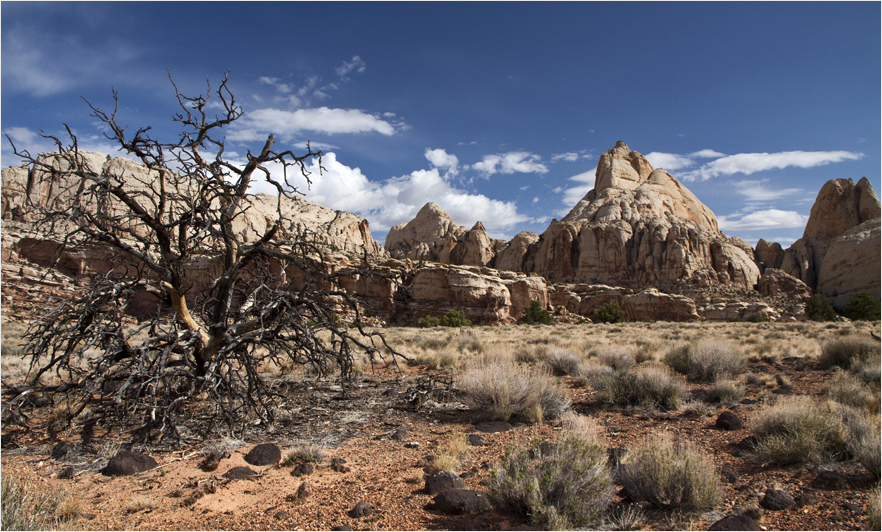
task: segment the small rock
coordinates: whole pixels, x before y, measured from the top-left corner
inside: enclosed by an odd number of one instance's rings
[[[244,458],[246,462],[252,465],[258,466],[275,465],[281,460],[281,450],[276,444],[270,443],[263,443],[255,446]]]
[[[755,436],[751,435],[746,437],[735,445],[739,448],[748,451],[754,450],[759,441]]]
[[[72,464],[67,466],[63,467],[56,477],[59,479],[71,479],[75,477],[76,471],[75,467]]]
[[[711,531],[756,531],[763,530],[757,522],[749,516],[742,514],[735,515],[729,515],[711,524],[708,530]]]
[[[309,497],[312,493],[309,482],[304,481],[298,488],[295,494],[295,498],[298,500],[303,500]]]
[[[760,501],[760,505],[764,508],[773,511],[782,511],[788,509],[796,504],[793,498],[788,494],[782,490],[772,489],[767,489],[764,498]]]
[[[332,458],[330,464],[332,470],[342,473],[346,473],[351,471],[351,467],[344,465],[346,464],[346,460],[339,458]]]
[[[74,454],[75,450],[75,446],[69,443],[65,442],[61,442],[54,446],[50,454],[53,459],[61,461]]]
[[[360,518],[368,516],[372,514],[373,510],[372,506],[368,502],[364,501],[361,501],[356,504],[354,508],[348,512],[348,515],[353,518]]]
[[[799,495],[794,499],[798,507],[813,506],[817,504],[817,501],[813,495],[810,492],[806,491]]]
[[[737,415],[730,411],[726,410],[720,414],[715,423],[715,426],[720,429],[729,431],[742,429],[744,425],[742,420]]]
[[[445,491],[435,496],[433,500],[433,504],[427,506],[427,509],[435,510],[446,514],[459,515],[489,510],[491,506],[486,494],[482,492],[464,489],[455,489]]]
[[[781,395],[793,395],[794,391],[794,390],[792,385],[783,385],[785,386],[781,386],[773,391],[773,393]]]
[[[513,428],[511,424],[507,422],[503,421],[491,421],[487,422],[483,422],[476,424],[475,429],[480,432],[490,433],[494,433],[511,431]]]
[[[220,461],[230,456],[229,451],[219,450],[212,450],[205,456],[198,466],[202,471],[209,472],[216,470],[218,468]]]
[[[827,470],[819,473],[815,479],[811,482],[810,486],[813,488],[829,491],[836,490],[846,490],[851,488],[849,478],[841,472],[835,471]]]
[[[352,531],[352,528],[348,525],[341,525],[331,528],[331,531]]]
[[[442,471],[426,477],[424,491],[431,496],[451,489],[466,489],[467,485],[454,473],[446,471]]]
[[[226,472],[223,476],[228,479],[235,480],[239,480],[258,475],[256,474],[258,473],[249,468],[244,466],[238,466],[232,468]]]
[[[485,444],[483,437],[477,434],[468,434],[468,443],[473,446],[484,446]]]
[[[406,441],[409,437],[409,432],[403,428],[399,428],[392,433],[391,438],[396,441]]]
[[[280,511],[274,515],[274,518],[278,520],[284,520],[290,518],[290,514],[283,510],[281,511]]]
[[[721,476],[726,482],[730,484],[734,484],[738,479],[738,477],[732,469],[727,465],[723,465],[719,471]]]
[[[863,514],[863,510],[858,506],[852,503],[845,502],[840,505],[845,510],[858,515]]]
[[[315,469],[314,465],[310,463],[300,463],[291,471],[290,475],[296,477],[309,475],[314,473]]]
[[[405,448],[414,449],[418,449],[420,446],[421,445],[417,442],[409,442],[404,445]]]
[[[123,451],[111,458],[107,466],[101,470],[101,474],[105,476],[128,476],[158,467],[156,460],[151,457],[144,454],[130,451]]]

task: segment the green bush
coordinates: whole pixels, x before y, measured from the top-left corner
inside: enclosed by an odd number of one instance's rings
[[[540,307],[540,303],[537,301],[532,301],[530,307],[524,309],[524,314],[519,323],[530,325],[535,324],[551,325],[552,319],[548,312]]]
[[[599,520],[612,498],[613,488],[610,472],[607,463],[607,452],[593,439],[587,439],[577,432],[565,429],[554,446],[543,449],[537,446],[529,450],[509,451],[503,458],[501,467],[491,472],[488,496],[496,507],[512,510],[526,516],[532,525],[541,530],[566,530],[585,527]]]
[[[459,310],[449,310],[443,317],[439,318],[432,316],[428,316],[418,319],[417,325],[422,328],[426,328],[442,326],[447,327],[468,327],[472,326],[472,322],[466,318],[464,312]]]
[[[619,473],[619,480],[633,500],[639,502],[646,502],[655,507],[665,510],[677,510],[689,512],[709,510],[715,507],[721,500],[721,490],[718,476],[714,463],[707,457],[682,442],[673,441],[668,437],[645,445],[628,456]]]
[[[627,315],[616,300],[612,299],[599,308],[594,311],[591,317],[592,321],[596,323],[616,323],[627,322]]]
[[[825,321],[836,321],[838,316],[826,296],[822,294],[813,294],[810,298],[805,307],[806,314],[814,321],[824,322]]]
[[[850,319],[854,321],[876,321],[882,319],[882,304],[867,293],[858,293],[853,296],[850,301],[843,314]]]
[[[676,371],[699,381],[709,382],[742,374],[746,367],[746,360],[740,352],[721,342],[710,340],[703,340],[696,343],[675,348],[666,355],[664,361]]]

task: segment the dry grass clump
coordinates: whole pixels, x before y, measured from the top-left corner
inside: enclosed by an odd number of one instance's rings
[[[706,382],[710,382],[725,378],[730,378],[742,374],[746,367],[746,360],[743,354],[724,343],[714,340],[702,340],[672,350],[665,357],[665,362],[675,370],[696,380]]]
[[[619,479],[633,500],[640,502],[646,502],[653,506],[664,510],[694,512],[712,509],[721,501],[721,490],[718,476],[713,461],[702,453],[683,442],[673,440],[669,437],[663,437],[647,443],[642,447],[628,455],[619,473]]]
[[[565,419],[564,428],[555,445],[548,447],[537,446],[532,449],[523,449],[506,453],[499,468],[491,472],[488,495],[495,506],[515,511],[527,517],[532,525],[544,530],[568,530],[587,526],[598,521],[612,498],[613,486],[605,450],[594,437],[598,433],[595,426],[592,430],[590,421],[569,414]]]
[[[577,354],[562,348],[550,348],[544,362],[550,368],[554,375],[559,376],[576,376],[579,374],[581,359]]]
[[[878,342],[867,338],[855,336],[851,336],[843,338],[827,341],[822,346],[821,354],[816,361],[822,369],[829,369],[835,366],[845,369],[850,369],[853,365],[860,364],[877,363],[880,358],[880,346]]]
[[[38,483],[34,476],[28,472],[21,472],[5,470],[2,476],[2,501],[0,519],[3,530],[44,530],[70,528],[64,524],[79,516],[82,510],[82,502],[75,496],[66,496],[62,490],[48,489],[46,485]]]
[[[706,390],[705,395],[705,400],[709,403],[717,403],[725,405],[732,405],[737,403],[743,399],[745,392],[744,388],[736,381],[726,380],[715,383]]]
[[[880,486],[877,485],[877,487],[869,492],[869,500],[866,512],[867,514],[865,530],[869,530],[873,531],[882,529],[882,518],[880,518],[880,490]]]
[[[467,399],[482,416],[490,419],[507,421],[513,419],[525,421],[540,422],[544,419],[558,419],[570,405],[567,394],[558,385],[556,379],[541,367],[523,366],[510,361],[498,360],[475,364],[466,370],[458,380],[459,388],[465,392]]]
[[[428,474],[433,474],[442,471],[455,472],[459,471],[469,454],[469,449],[466,434],[457,434],[447,443],[441,451],[434,459],[429,466]]]
[[[586,381],[594,390],[599,401],[606,404],[624,406],[636,406],[652,409],[677,410],[681,404],[686,391],[686,385],[682,378],[672,372],[668,368],[658,365],[648,365],[637,368],[634,372],[616,371],[606,366],[595,366],[587,370]]]
[[[806,396],[781,397],[775,406],[758,412],[750,423],[751,430],[758,440],[755,450],[758,460],[781,465],[816,462],[840,455],[845,451],[847,432],[835,403],[829,402],[817,402]]]
[[[320,444],[309,442],[305,442],[294,445],[287,451],[282,461],[282,466],[292,466],[297,464],[306,462],[315,463],[320,463],[327,457],[327,448]]]
[[[603,364],[608,366],[617,371],[626,371],[637,364],[637,359],[631,348],[623,346],[608,346],[599,350],[596,356],[597,360]]]
[[[880,408],[880,395],[879,384],[877,381],[874,386],[868,384],[852,374],[840,371],[835,374],[825,388],[825,394],[830,398],[839,403],[873,412],[879,412]]]

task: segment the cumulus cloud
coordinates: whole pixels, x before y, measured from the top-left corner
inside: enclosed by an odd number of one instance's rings
[[[435,167],[441,169],[446,169],[449,175],[457,175],[459,162],[457,157],[455,155],[447,153],[445,149],[431,149],[427,148],[425,152],[426,159]]]
[[[298,175],[295,182],[305,198],[331,208],[352,212],[369,219],[373,230],[384,231],[399,223],[410,221],[428,201],[434,201],[443,207],[458,224],[470,227],[478,220],[482,221],[491,236],[502,237],[504,231],[531,219],[518,212],[515,202],[505,202],[491,199],[481,194],[471,194],[455,187],[441,174],[438,168],[418,170],[402,176],[390,178],[380,182],[370,181],[359,168],[352,168],[340,162],[333,151],[323,156],[321,173],[316,160],[307,169],[314,175],[310,188]],[[256,183],[252,191],[271,193],[271,189],[264,184]],[[281,168],[272,168],[272,172],[280,174]]]
[[[808,219],[808,215],[803,215],[794,211],[787,211],[776,209],[768,209],[748,213],[743,215],[717,216],[719,228],[723,231],[733,231],[779,229],[790,228],[799,228],[804,227]]]
[[[506,174],[519,173],[546,173],[550,170],[541,161],[541,156],[527,152],[519,151],[517,152],[509,152],[501,154],[485,155],[481,161],[472,165],[472,168],[481,172],[486,176],[492,175],[498,173]]]
[[[588,171],[568,178],[568,180],[577,182],[583,184],[574,187],[563,189],[560,187],[554,189],[554,192],[564,192],[563,202],[569,207],[572,207],[586,195],[590,191],[594,188],[595,182],[595,171]]]
[[[781,169],[789,167],[808,168],[849,160],[861,159],[865,154],[855,152],[843,151],[788,151],[773,153],[745,153],[726,156],[702,165],[699,169],[682,174],[682,178],[688,181],[709,179],[723,175],[731,175],[739,173],[747,175],[766,170]]]
[[[360,133],[370,133],[374,132],[389,136],[396,132],[396,126],[376,116],[357,109],[328,108],[323,106],[318,108],[299,109],[292,111],[269,108],[263,108],[248,112],[236,123],[235,128],[227,137],[232,140],[243,141],[252,141],[261,139],[270,131],[285,137],[291,137],[303,131],[309,131],[327,134]]]
[[[723,157],[725,154],[720,153],[710,149],[704,149],[687,155],[661,152],[652,152],[645,155],[646,158],[654,168],[662,168],[671,171],[689,167],[696,164],[696,159]]]

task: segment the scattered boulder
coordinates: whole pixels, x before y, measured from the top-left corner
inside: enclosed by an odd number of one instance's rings
[[[237,466],[228,470],[223,476],[224,477],[231,480],[239,480],[244,479],[258,475],[258,473],[248,467],[242,466]]]
[[[152,469],[159,466],[156,460],[149,456],[141,453],[130,451],[123,451],[112,457],[105,468],[101,470],[101,474],[105,476],[126,476],[131,475]]]
[[[61,461],[66,459],[74,454],[75,454],[76,449],[75,445],[67,442],[61,442],[54,446],[50,454],[51,457],[56,460]]]
[[[369,502],[363,501],[359,501],[348,513],[349,516],[353,518],[360,518],[370,516],[373,512],[373,508]]]
[[[206,472],[210,472],[217,469],[221,460],[230,457],[230,452],[227,450],[219,449],[215,449],[206,454],[205,456],[198,466],[202,470]]]
[[[347,525],[339,525],[332,528],[331,527],[331,531],[352,531],[352,530],[351,526]]]
[[[351,471],[350,467],[346,465],[346,460],[339,458],[332,458],[330,462],[330,466],[332,470],[342,473],[346,473]]]
[[[276,465],[281,459],[281,450],[276,444],[270,443],[264,443],[255,446],[244,458],[246,462],[252,465],[259,466]]]
[[[477,491],[465,489],[455,489],[445,491],[435,496],[432,503],[425,509],[438,511],[446,514],[459,515],[478,512],[491,509],[491,505],[485,493]]]
[[[476,424],[475,429],[477,431],[487,433],[495,433],[511,431],[513,428],[511,424],[507,422],[503,421],[489,421]]]
[[[426,477],[424,491],[429,494],[434,495],[452,489],[466,489],[467,485],[454,473],[447,471],[441,471]]]
[[[840,490],[846,490],[851,488],[850,478],[842,472],[830,470],[824,470],[819,473],[810,485],[813,488],[827,491]]]
[[[744,425],[743,421],[733,412],[726,410],[719,415],[715,423],[716,428],[728,431],[743,429]]]
[[[392,433],[391,438],[396,441],[405,441],[409,439],[409,433],[407,429],[403,428],[399,428]]]
[[[299,477],[302,476],[310,475],[314,473],[315,469],[314,465],[310,463],[300,463],[290,472],[291,476]]]
[[[485,444],[483,437],[477,434],[469,434],[467,440],[469,445],[476,446],[484,446]]]
[[[773,511],[783,511],[797,504],[789,494],[782,490],[774,489],[768,489],[759,504],[764,508]]]
[[[308,482],[305,481],[300,484],[295,494],[295,500],[303,500],[310,496],[312,492],[310,485]]]
[[[709,525],[708,531],[757,531],[764,530],[754,519],[744,514],[731,514]]]

